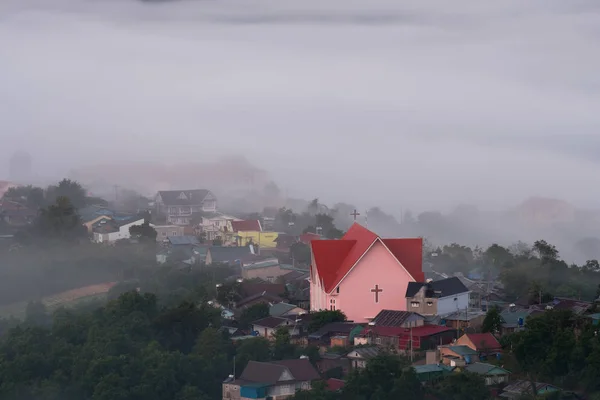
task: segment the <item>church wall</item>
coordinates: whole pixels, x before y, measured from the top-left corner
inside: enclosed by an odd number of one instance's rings
[[[413,280],[407,272],[381,242],[377,241],[342,282],[340,286],[340,293],[330,297],[336,299],[337,308],[343,311],[349,320],[360,322],[366,322],[376,316],[382,309],[401,310],[406,311],[406,301],[405,296],[408,283]],[[379,294],[379,301],[375,302],[375,293],[370,291],[376,286],[383,290]]]

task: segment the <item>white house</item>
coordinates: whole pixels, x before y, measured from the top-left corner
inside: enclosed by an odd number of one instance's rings
[[[442,316],[446,315],[469,308],[470,292],[468,288],[456,277],[449,278],[436,281],[429,280],[425,283],[417,282],[409,282],[406,293],[406,304],[407,310],[426,316],[437,315]]]
[[[295,321],[295,319],[284,318],[278,317],[270,316],[253,322],[253,331],[258,332],[258,335],[264,337],[268,339],[273,339],[273,336],[279,327],[287,327],[291,336],[298,335],[300,330]]]
[[[133,225],[141,225],[145,222],[144,218],[124,221],[105,220],[101,221],[99,225],[93,229],[94,237],[94,242],[101,243],[111,243],[121,239],[129,239],[131,236],[129,230]],[[151,223],[150,226],[154,226]]]

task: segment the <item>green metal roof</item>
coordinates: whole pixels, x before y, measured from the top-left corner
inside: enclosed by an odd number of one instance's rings
[[[486,363],[477,362],[466,366],[465,369],[470,372],[482,375],[503,375],[510,374],[510,371],[504,369],[495,365],[490,364]]]
[[[446,366],[442,364],[439,365],[435,364],[427,364],[425,365],[421,365],[413,366],[417,374],[427,373],[438,372],[449,372],[453,370],[453,368],[451,367]]]
[[[476,355],[477,353],[478,352],[472,349],[467,346],[461,345],[457,345],[459,346],[450,346],[449,349],[457,354],[462,355],[460,356],[472,355]]]

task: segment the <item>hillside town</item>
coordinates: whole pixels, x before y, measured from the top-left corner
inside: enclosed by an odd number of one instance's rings
[[[31,246],[22,233],[52,225],[52,235],[63,234],[62,229],[78,232],[78,241],[85,240],[101,249],[123,248],[127,252],[152,252],[146,264],[190,277],[205,274],[201,285],[211,287],[202,297],[218,316],[215,327],[236,348],[260,339],[282,354],[255,358],[238,363],[234,357],[231,371],[223,376],[219,398],[231,400],[301,398],[303,392],[315,399],[321,389],[332,398],[350,398],[348,393],[362,373],[388,357],[399,357],[403,366],[399,373],[410,368],[423,391],[433,398],[445,399],[442,388],[458,376],[473,376],[475,384],[481,384],[483,394],[463,398],[502,398],[517,399],[554,394],[581,399],[585,390],[577,385],[539,380],[527,368],[528,355],[520,359],[516,337],[542,321],[567,315],[576,320],[577,332],[595,331],[600,319],[600,290],[591,298],[551,294],[547,288],[533,286],[524,289],[525,296],[514,296],[515,288],[507,286],[507,277],[516,267],[512,264],[525,260],[537,269],[559,264],[557,249],[542,240],[516,255],[495,244],[475,257],[470,250],[459,271],[452,271],[443,260],[462,260],[455,253],[466,249],[457,245],[432,248],[421,238],[382,237],[370,230],[356,209],[347,216],[353,221],[346,232],[337,229],[327,211],[317,205],[306,213],[311,224],[297,229],[298,219],[291,210],[271,208],[246,216],[220,212],[218,197],[208,189],[159,190],[153,198],[139,198],[134,211],[79,193],[81,187],[74,181],[65,180],[43,191],[43,198],[56,191],[56,204],[44,206],[35,187],[10,186],[0,201],[3,250],[15,255]],[[50,310],[90,295],[127,293],[127,288],[144,286],[134,274],[100,286],[51,297],[42,304]],[[70,211],[80,226],[63,227],[41,222],[54,206],[64,218]],[[587,272],[598,288],[598,265],[590,261]],[[62,193],[70,195],[81,207],[76,209]]]

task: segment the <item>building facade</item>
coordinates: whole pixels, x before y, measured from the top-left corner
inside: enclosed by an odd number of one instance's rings
[[[167,223],[178,225],[189,225],[192,219],[194,213],[205,213],[216,212],[217,208],[217,199],[209,190],[203,189],[197,189],[193,190],[181,190],[159,191],[155,199],[155,205],[157,213],[166,217]]]
[[[406,302],[404,296],[409,283],[423,280],[422,263],[422,239],[383,239],[355,222],[341,240],[311,240],[312,259],[310,274],[310,298],[311,310],[342,310],[350,321],[365,322],[372,320],[383,309],[406,310]]]

